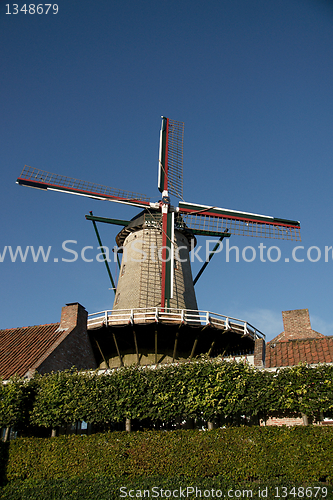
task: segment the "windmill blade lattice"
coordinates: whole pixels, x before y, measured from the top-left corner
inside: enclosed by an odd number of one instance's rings
[[[110,187],[81,180],[61,175],[56,174],[30,167],[26,165],[17,180],[18,184],[41,189],[59,191],[104,200],[108,200],[140,207],[144,208],[150,205],[150,198],[142,194],[124,190],[117,189]]]
[[[184,222],[195,234],[209,234],[213,233],[216,235],[225,233],[226,229],[231,233],[235,235],[260,237],[264,238],[281,239],[297,241],[301,241],[300,232],[300,223],[297,221],[282,219],[243,212],[233,211],[215,207],[210,207],[182,202],[179,202],[179,211]]]
[[[168,185],[170,194],[178,198],[183,199],[183,148],[184,128],[184,124],[185,123],[169,119],[168,138]]]

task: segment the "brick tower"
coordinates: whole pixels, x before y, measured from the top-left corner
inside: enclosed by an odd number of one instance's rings
[[[161,279],[162,267],[161,254],[162,240],[161,217],[159,213],[145,211],[131,221],[131,223],[118,234],[116,240],[122,254],[121,266],[113,310],[142,308],[161,307]],[[189,229],[174,229],[173,250],[167,257],[173,269],[172,298],[170,298],[170,308],[197,310],[197,306],[190,263],[189,250],[194,247],[196,241]]]

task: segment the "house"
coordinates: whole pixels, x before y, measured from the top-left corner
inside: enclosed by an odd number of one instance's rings
[[[308,309],[282,311],[284,331],[266,344],[265,368],[271,370],[277,370],[281,368],[294,366],[302,362],[314,367],[320,363],[330,364],[333,363],[333,337],[324,335],[312,329]],[[305,425],[307,420],[306,416],[296,415],[286,416],[276,415],[270,417],[265,423],[261,422],[262,425],[275,425],[279,426],[284,425],[290,426],[295,425]],[[323,424],[333,425],[332,420],[323,420]]]
[[[36,372],[43,374],[48,372],[69,369],[74,366],[79,369],[96,368],[96,362],[90,341],[87,332],[87,312],[84,307],[77,303],[71,303],[62,308],[60,323],[41,325],[0,330],[0,376],[5,380],[16,374],[22,377],[30,377]]]
[[[309,365],[316,365],[319,363],[333,363],[333,337],[321,334],[312,329],[308,309],[299,309],[301,310],[284,311],[282,312],[284,328],[283,332],[266,344],[265,368],[272,369],[294,366],[301,362],[305,362]]]

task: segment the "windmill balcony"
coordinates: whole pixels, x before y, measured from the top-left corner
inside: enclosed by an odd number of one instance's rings
[[[91,330],[103,326],[118,326],[130,324],[136,324],[157,323],[200,326],[209,326],[226,331],[233,331],[244,336],[248,336],[254,340],[257,338],[265,338],[264,334],[252,325],[242,320],[208,311],[168,308],[155,307],[157,308],[145,308],[125,309],[113,311],[109,310],[93,313],[88,315],[88,329]]]
[[[88,333],[100,367],[104,369],[133,364],[141,365],[180,362],[180,361],[191,360],[200,355],[207,355],[211,357],[221,356],[226,358],[243,360],[244,356],[251,365],[256,342],[265,340],[264,334],[247,322],[239,319],[207,311],[169,308],[152,307],[144,308],[110,310],[102,311],[88,315]]]

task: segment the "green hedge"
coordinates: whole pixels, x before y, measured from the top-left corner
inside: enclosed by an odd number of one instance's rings
[[[80,478],[36,481],[32,480],[18,481],[7,485],[0,493],[0,498],[5,500],[117,500],[121,498],[120,487],[127,488],[127,492],[134,490],[132,494],[139,495],[138,491],[142,492],[143,498],[176,498],[169,495],[169,491],[179,495],[181,488],[187,492],[187,488],[197,488],[197,495],[190,490],[188,496],[184,497],[189,499],[202,498],[207,490],[212,494],[207,498],[217,498],[221,490],[222,496],[230,494],[234,498],[265,498],[269,500],[277,500],[277,492],[284,499],[285,487],[289,493],[295,491],[296,495],[290,494],[287,498],[309,498],[311,494],[313,498],[333,500],[333,490],[331,486],[320,483],[300,486],[294,483],[271,481],[263,484],[228,482],[222,477],[214,478],[188,478],[184,477],[166,478],[124,479],[115,479],[107,477],[97,477],[85,479]],[[145,490],[150,492],[150,496],[143,497]],[[252,491],[252,497],[248,493]],[[156,491],[160,493],[158,497]],[[127,496],[127,500],[131,499]]]
[[[226,482],[263,481],[275,480],[293,483],[311,483],[322,481],[333,484],[333,429],[329,427],[310,426],[289,428],[267,427],[236,427],[209,431],[187,430],[169,432],[157,431],[137,432],[133,433],[117,432],[87,436],[62,436],[54,438],[19,438],[9,443],[1,443],[0,452],[4,458],[5,468],[5,480],[10,482],[23,480],[36,481],[77,478],[88,479],[103,477],[128,479],[161,477],[170,479],[177,477],[206,478],[223,477]]]
[[[322,412],[333,415],[333,366],[323,365],[313,368],[303,365],[272,372],[257,370],[243,363],[204,360],[154,368],[134,367],[120,368],[108,374],[86,373],[73,370],[48,374],[43,376],[38,375],[28,382],[14,377],[6,385],[0,384],[0,427],[10,427],[23,428],[32,425],[50,428],[77,421],[99,424],[124,421],[125,418],[168,422],[177,417],[184,418],[195,418],[209,421],[218,416],[226,417],[238,414],[267,416],[275,412],[288,412],[303,413],[314,419],[318,418]]]

